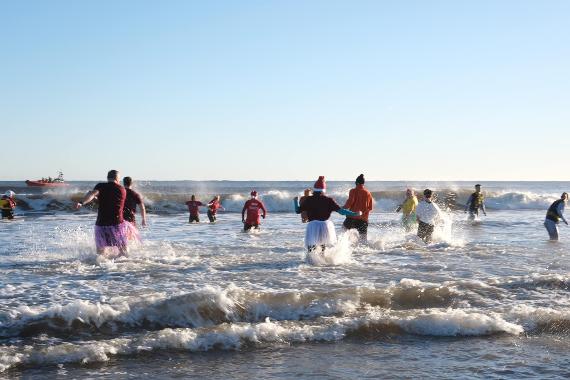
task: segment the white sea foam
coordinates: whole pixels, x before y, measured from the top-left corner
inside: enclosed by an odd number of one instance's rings
[[[387,332],[394,330],[392,326],[400,327],[404,332],[421,335],[444,336],[476,336],[503,333],[516,335],[524,332],[521,326],[507,322],[498,315],[489,315],[452,309],[426,311],[415,314],[394,315],[373,309],[367,316],[359,317],[332,318],[316,324],[301,322],[276,322],[268,319],[259,323],[242,323],[222,324],[215,327],[195,329],[185,328],[168,328],[127,338],[116,338],[105,341],[93,341],[80,344],[72,343],[65,343],[36,348],[29,347],[22,349],[15,346],[4,346],[0,352],[0,371],[19,365],[40,365],[75,362],[84,363],[107,361],[112,356],[134,354],[138,352],[176,349],[191,351],[208,351],[216,349],[237,350],[246,345],[287,344],[311,341],[336,341],[355,333],[375,335],[383,325]]]
[[[338,235],[337,243],[332,247],[327,247],[324,252],[320,249],[316,249],[306,254],[307,261],[309,264],[318,266],[339,265],[345,264],[351,262],[352,258],[352,245],[354,241],[358,239],[357,234],[354,230],[349,230]]]
[[[498,333],[505,333],[517,335],[524,331],[523,327],[516,324],[505,321],[501,316],[493,313],[489,315],[476,312],[469,313],[463,310],[455,309],[450,309],[443,311],[436,310],[426,312],[399,320],[395,322],[407,332],[422,335],[447,336],[476,336],[493,334]]]

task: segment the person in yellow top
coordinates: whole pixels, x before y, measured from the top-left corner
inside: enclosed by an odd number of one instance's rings
[[[2,219],[6,218],[9,219],[14,219],[14,210],[16,206],[15,198],[15,194],[13,191],[9,190],[1,197],[0,202],[0,207],[1,211]]]
[[[402,224],[407,233],[408,232],[413,231],[416,223],[416,208],[418,204],[418,201],[413,190],[408,188],[406,191],[406,198],[402,204],[400,204],[396,210],[396,212],[402,211]]]

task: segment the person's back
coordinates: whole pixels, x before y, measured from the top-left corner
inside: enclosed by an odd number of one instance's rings
[[[373,199],[371,193],[365,188],[363,184],[359,184],[354,188],[349,191],[349,197],[344,207],[349,210],[355,212],[362,212],[362,215],[358,216],[350,217],[347,218],[362,220],[368,222],[369,214],[373,207]]]
[[[129,188],[125,188],[126,195],[125,198],[123,214],[123,219],[132,223],[135,223],[135,217],[137,206],[138,205],[142,204],[142,198],[139,193]]]
[[[367,238],[368,220],[369,214],[373,207],[373,199],[371,193],[364,187],[365,179],[363,174],[360,174],[355,181],[355,187],[349,191],[349,196],[343,208],[360,215],[355,216],[346,216],[343,226],[346,230],[357,229],[361,241],[366,242]]]
[[[116,170],[110,170],[107,174],[107,183],[98,183],[94,188],[86,194],[82,201],[76,204],[76,210],[98,198],[99,204],[97,218],[95,225],[95,243],[98,254],[105,254],[106,248],[117,248],[120,255],[127,255],[128,251],[128,242],[131,237],[136,237],[138,240],[138,232],[133,224],[124,220],[123,215],[126,196],[126,191],[124,187],[119,184],[119,172]],[[144,211],[144,206],[141,204],[141,211]],[[145,224],[143,215],[143,226]]]
[[[424,198],[418,205],[416,209],[416,215],[418,222],[418,232],[417,234],[426,244],[431,242],[433,232],[435,225],[441,217],[441,210],[432,200],[432,192],[429,188],[424,191]]]
[[[124,187],[117,183],[114,182],[98,183],[94,189],[98,191],[98,214],[96,222],[96,225],[101,226],[109,226],[121,224],[124,221],[123,216],[124,207],[126,196],[126,191]]]
[[[248,224],[259,224],[260,220],[261,211],[265,209],[265,208],[262,202],[256,199],[250,199],[245,203],[244,208],[246,211],[246,217],[245,222]]]
[[[247,200],[244,205],[242,209],[242,221],[244,224],[244,231],[248,231],[252,228],[258,229],[260,224],[260,217],[265,218],[267,212],[263,202],[257,199],[258,193],[254,190],[250,193],[251,199]]]
[[[565,207],[564,201],[563,199],[559,199],[555,201],[549,206],[549,207],[546,214],[546,219],[550,220],[556,223],[559,223]]]
[[[328,197],[320,192],[315,192],[314,195],[307,197],[303,203],[300,207],[301,212],[306,211],[308,220],[311,221],[317,220],[320,221],[325,221],[329,219],[332,212],[340,209],[340,207],[332,198]]]
[[[422,200],[418,205],[416,209],[416,213],[417,219],[427,224],[434,225],[438,217],[440,212],[439,208],[435,203],[426,201],[427,200]]]
[[[202,202],[194,200],[189,200],[191,201],[187,201],[186,204],[188,207],[188,211],[189,209],[190,216],[199,216],[199,207],[204,205],[202,203]]]

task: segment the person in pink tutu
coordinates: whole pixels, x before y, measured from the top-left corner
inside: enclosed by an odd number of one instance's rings
[[[98,254],[105,254],[106,248],[110,247],[118,249],[120,256],[126,256],[128,252],[128,238],[132,233],[131,228],[132,225],[124,220],[123,215],[126,196],[126,190],[119,182],[119,172],[116,170],[110,170],[107,175],[107,183],[98,183],[93,190],[87,193],[82,202],[76,204],[77,210],[97,198],[99,203],[98,212],[95,228],[95,242]]]

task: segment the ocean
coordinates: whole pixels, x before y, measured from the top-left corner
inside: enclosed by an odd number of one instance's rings
[[[19,204],[15,220],[0,222],[0,378],[135,378],[282,379],[473,378],[570,378],[570,280],[569,267],[570,228],[560,225],[560,242],[550,242],[543,224],[546,208],[570,187],[570,182],[482,182],[488,214],[476,223],[468,222],[462,206],[473,189],[473,182],[367,182],[375,200],[366,245],[356,244],[353,234],[342,232],[343,217],[333,212],[339,242],[319,260],[308,260],[303,244],[305,226],[293,211],[292,200],[313,182],[195,181],[140,181],[134,186],[144,197],[148,212],[148,227],[141,230],[143,243],[131,247],[129,257],[109,260],[96,256],[93,235],[96,212],[91,206],[75,212],[72,205],[97,182],[71,182],[68,188],[50,190],[24,187],[22,182],[0,182],[0,192],[15,190]],[[433,189],[447,216],[446,223],[436,230],[434,243],[426,245],[400,227],[400,215],[394,212],[407,187]],[[189,225],[185,203],[193,193],[203,202],[220,193],[225,211],[219,213],[217,223],[209,224],[203,212],[201,224]],[[241,208],[251,189],[256,189],[269,211],[260,231],[242,233]],[[328,182],[328,194],[343,205],[352,182]]]

